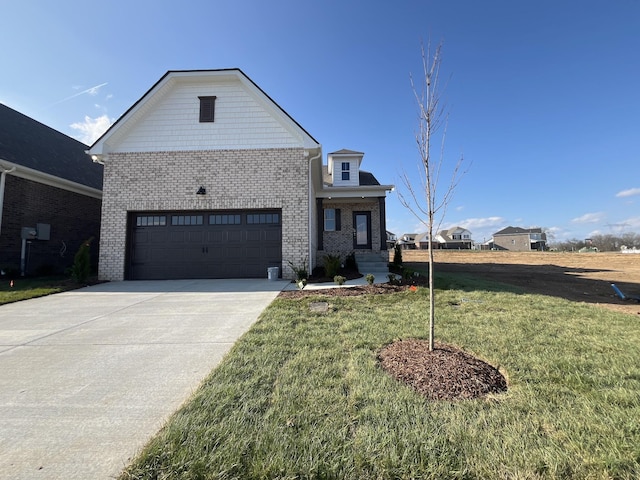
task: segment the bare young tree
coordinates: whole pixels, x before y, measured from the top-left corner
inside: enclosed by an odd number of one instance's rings
[[[432,55],[429,43],[427,50],[421,45],[423,72],[424,77],[418,86],[414,81],[413,76],[409,77],[418,108],[418,126],[415,138],[419,156],[419,181],[403,172],[402,181],[406,189],[406,195],[399,191],[398,196],[402,205],[410,210],[422,224],[426,226],[428,235],[429,281],[429,350],[434,351],[435,315],[434,261],[433,246],[434,235],[439,229],[455,189],[465,172],[462,171],[463,157],[459,158],[453,168],[450,181],[442,191],[438,190],[442,168],[444,164],[444,148],[448,116],[441,102],[440,75],[442,43],[439,43]],[[439,140],[440,145],[437,155],[433,155],[434,143]]]

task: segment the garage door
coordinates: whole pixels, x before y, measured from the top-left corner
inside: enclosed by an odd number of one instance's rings
[[[136,279],[235,278],[267,278],[267,268],[282,265],[282,240],[281,211],[276,210],[236,211],[158,212],[143,212],[130,214],[129,226],[128,267],[127,279]]]

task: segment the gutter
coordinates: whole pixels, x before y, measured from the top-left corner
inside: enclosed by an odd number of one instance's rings
[[[315,209],[315,202],[316,200],[313,187],[312,167],[315,160],[321,158],[322,154],[322,149],[321,145],[318,145],[318,154],[309,159],[309,167],[308,182],[309,186],[308,203],[308,255],[308,265],[309,273],[312,272],[315,265],[315,252],[312,252],[313,239],[311,234],[312,230],[313,218],[312,208]]]
[[[16,170],[15,166],[9,169],[5,169],[4,167],[0,166],[0,235],[1,233],[2,227],[3,207],[4,201],[5,183],[6,175]]]

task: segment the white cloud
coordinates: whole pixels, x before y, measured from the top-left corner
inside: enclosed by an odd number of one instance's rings
[[[103,115],[96,118],[92,118],[88,116],[85,117],[83,122],[77,122],[70,125],[71,128],[78,131],[80,133],[75,138],[88,145],[92,144],[112,125],[112,120],[107,115]]]
[[[588,213],[581,216],[575,218],[570,221],[573,223],[595,223],[602,222],[605,216],[604,212],[597,212],[593,213]]]
[[[624,197],[628,197],[638,195],[640,195],[640,188],[633,188],[625,190],[624,190],[617,193],[616,196],[621,198]]]
[[[501,226],[505,221],[504,217],[494,216],[493,217],[477,218],[473,218],[467,219],[457,222],[457,225],[472,231],[475,229],[487,228]]]
[[[625,220],[624,219],[623,225],[624,225],[630,229],[631,231],[635,231],[640,230],[640,217],[633,217]]]

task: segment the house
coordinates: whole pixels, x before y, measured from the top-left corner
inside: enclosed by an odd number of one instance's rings
[[[470,230],[457,226],[452,228],[440,231],[436,237],[436,241],[438,244],[438,248],[443,249],[471,249],[473,241],[472,240]]]
[[[419,235],[415,233],[406,233],[401,235],[397,242],[401,249],[403,250],[416,249],[415,238]]]
[[[91,256],[97,264],[102,190],[102,166],[88,162],[85,151],[87,146],[0,103],[0,268],[6,273],[19,271],[22,275],[62,273],[73,264],[74,256],[81,244],[92,237]]]
[[[385,221],[385,198],[392,185],[380,185],[373,175],[361,169],[364,153],[345,149],[330,153],[324,166],[321,144],[239,69],[168,71],[92,145],[88,152],[93,160],[104,165],[105,171],[99,274],[105,280],[142,279],[266,277],[268,270],[278,266],[280,274],[289,279],[293,276],[292,265],[312,270],[327,253],[345,255],[354,252],[382,253],[386,248]]]
[[[419,234],[415,234],[414,239],[414,248],[419,249],[428,249],[429,247],[429,236],[428,232],[424,232]],[[433,248],[438,248],[437,245],[433,245]]]
[[[392,250],[395,246],[398,240],[397,235],[387,230],[386,232],[387,250]]]
[[[493,234],[493,249],[502,250],[520,251],[545,250],[546,246],[546,234],[542,232],[542,228],[534,228],[526,229],[518,227],[513,227],[509,226]]]

